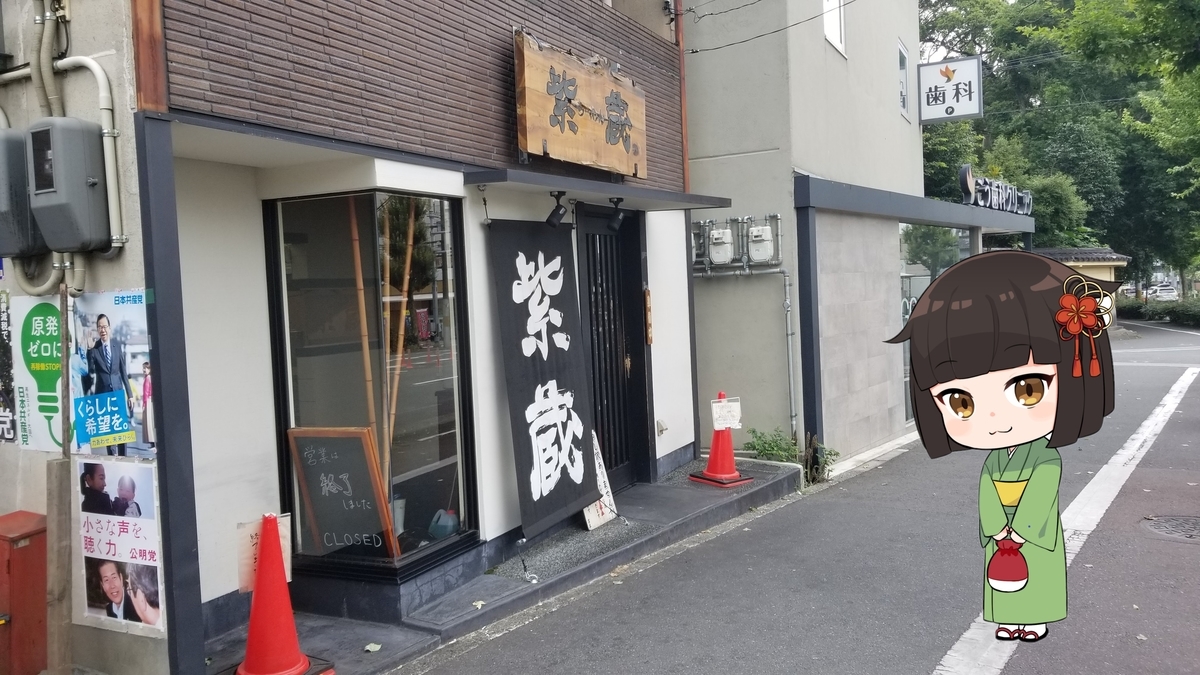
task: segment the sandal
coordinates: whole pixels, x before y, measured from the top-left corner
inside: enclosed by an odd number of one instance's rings
[[[1023,631],[1015,628],[1011,629],[1006,627],[1001,626],[996,629],[995,636],[997,640],[1004,641],[1013,641],[1023,638]]]
[[[1036,631],[1021,630],[1017,631],[1019,639],[1024,642],[1036,642],[1048,636],[1048,627],[1039,635]]]

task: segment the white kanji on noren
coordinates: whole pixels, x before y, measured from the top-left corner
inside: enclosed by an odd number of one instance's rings
[[[534,461],[531,476],[532,497],[535,501],[551,492],[557,484],[564,467],[572,481],[579,485],[583,481],[585,469],[583,454],[575,442],[583,437],[583,423],[572,409],[574,397],[572,392],[558,389],[557,380],[551,380],[546,384],[535,387],[534,402],[526,408],[525,415],[533,448]]]
[[[512,298],[514,303],[528,302],[529,316],[526,327],[529,337],[524,338],[521,343],[523,354],[528,357],[538,350],[545,360],[548,356],[547,323],[561,328],[564,316],[560,311],[550,308],[550,297],[559,294],[563,285],[563,273],[560,255],[547,264],[543,253],[539,251],[536,264],[527,260],[524,253],[520,251],[516,260],[519,277],[513,284]],[[553,333],[552,338],[555,345],[564,351],[569,349],[570,336],[562,331]]]

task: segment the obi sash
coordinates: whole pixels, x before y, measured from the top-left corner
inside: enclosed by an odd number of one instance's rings
[[[1008,507],[1016,507],[1019,502],[1028,481],[993,481],[997,493],[1003,506]]]

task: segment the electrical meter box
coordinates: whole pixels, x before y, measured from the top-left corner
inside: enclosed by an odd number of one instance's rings
[[[732,259],[734,246],[733,242],[734,238],[732,229],[714,229],[710,231],[709,240],[709,257],[712,263],[718,265],[722,265],[730,263]]]
[[[749,228],[749,256],[752,262],[761,263],[768,262],[773,258],[774,252],[774,244],[770,225],[756,226]]]
[[[59,252],[78,252],[107,249],[111,247],[107,215],[107,201],[101,127],[97,124],[73,118],[51,117],[35,121],[25,133],[30,204],[33,217],[50,249]]]
[[[26,147],[24,133],[18,130],[0,129],[0,257],[27,257],[47,253],[49,249],[31,215],[27,176]]]

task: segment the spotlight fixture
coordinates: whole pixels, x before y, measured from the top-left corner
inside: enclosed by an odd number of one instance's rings
[[[553,227],[557,227],[561,223],[567,212],[567,208],[561,204],[561,198],[566,195],[565,191],[557,191],[549,193],[556,199],[556,205],[546,219],[546,223]]]
[[[620,209],[620,205],[624,200],[621,198],[609,198],[614,208],[614,212],[610,217],[607,224],[607,228],[614,233],[619,231],[620,228],[625,215]]]

